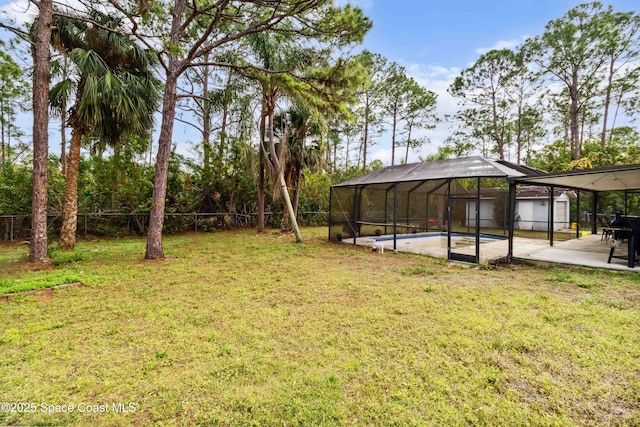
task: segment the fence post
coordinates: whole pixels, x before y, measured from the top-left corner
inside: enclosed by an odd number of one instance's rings
[[[194,212],[195,222],[195,232],[199,231],[198,230],[198,213],[196,212]]]
[[[14,237],[14,216],[11,216],[10,236],[10,239],[13,243]]]

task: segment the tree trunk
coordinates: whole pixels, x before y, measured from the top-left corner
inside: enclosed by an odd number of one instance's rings
[[[209,66],[204,66],[203,69],[204,76],[203,77],[203,109],[203,173],[205,180],[204,186],[206,187],[210,186],[209,185],[211,175],[211,107],[209,99],[209,91],[208,87],[209,75]],[[204,58],[208,61],[208,56]]]
[[[111,209],[117,210],[119,205],[118,196],[118,190],[120,186],[122,173],[121,168],[121,145],[118,143],[112,144],[112,146],[114,151],[112,160],[113,166],[113,170],[111,174]]]
[[[396,138],[397,116],[397,108],[395,108],[393,113],[392,134],[392,150],[391,157],[392,155],[391,163],[392,167],[395,163],[395,158]]]
[[[408,158],[411,141],[411,136],[412,126],[413,125],[409,124],[408,129],[407,143],[406,147],[405,158],[405,164],[408,164]]]
[[[51,36],[51,30],[53,10],[52,0],[39,0],[39,16],[36,28],[36,36],[32,51],[34,61],[33,84],[33,184],[32,211],[31,238],[30,244],[29,261],[39,263],[47,263],[47,176],[48,154],[48,100],[50,76],[50,52],[49,47]]]
[[[572,160],[579,160],[581,156],[581,147],[579,139],[580,138],[579,131],[579,111],[577,87],[578,87],[577,77],[574,77],[573,86],[569,88],[571,101],[570,108],[570,129]]]
[[[227,124],[228,120],[229,106],[226,100],[224,102],[222,115],[220,135],[220,143],[218,149],[218,166],[220,169],[220,175],[222,178],[223,172],[222,166],[224,162],[224,157],[227,141]]]
[[[285,181],[283,171],[279,172],[279,180],[281,188],[282,195],[285,201],[285,205],[290,217],[291,227],[295,235],[296,243],[302,243],[302,239],[297,222],[296,217]]]
[[[338,143],[337,140],[334,144],[333,149],[332,169],[332,173],[335,174],[337,171],[337,151]]]
[[[301,170],[297,169],[295,173],[295,177],[293,181],[293,201],[292,199],[294,213],[296,217],[297,218],[298,213],[300,188],[301,178]]]
[[[3,99],[0,99],[0,140],[1,164],[5,164],[7,157],[5,145],[5,124],[4,111],[5,111]]]
[[[61,250],[73,250],[76,242],[77,218],[78,203],[77,190],[77,185],[81,144],[82,137],[84,132],[80,127],[75,127],[72,131],[72,136],[70,141],[69,154],[67,169],[64,207],[63,208],[62,225],[59,242]]]
[[[606,148],[606,136],[608,117],[609,110],[611,97],[612,84],[614,72],[614,65],[615,61],[612,56],[610,64],[609,69],[608,81],[605,94],[604,108],[603,115],[603,126],[601,136],[601,146],[603,150]]]
[[[282,224],[282,231],[288,231],[291,229],[288,216],[287,215],[283,215]],[[287,189],[291,188],[292,176],[292,172],[291,168],[287,168],[289,169],[286,174],[285,183]]]
[[[346,142],[346,146],[345,165],[345,172],[348,171],[349,165],[349,146],[350,141],[349,137],[347,137]],[[358,164],[359,166],[359,163]]]
[[[369,108],[370,108],[368,99],[366,99],[365,104],[365,120],[364,127],[363,144],[362,148],[363,154],[363,172],[366,172],[367,161],[366,157],[368,141],[369,116]]]
[[[259,126],[260,137],[259,140],[259,164],[258,187],[258,216],[257,233],[264,233],[265,229],[265,172],[266,164],[264,143],[265,125],[266,116],[264,102],[263,105]]]
[[[61,111],[61,153],[60,157],[61,163],[61,169],[62,175],[66,177],[67,170],[66,137],[66,105],[64,105]]]
[[[504,142],[503,133],[500,131],[498,121],[498,115],[496,101],[494,94],[492,97],[493,128],[494,132],[494,137],[497,145],[499,158],[500,160],[504,160]]]
[[[67,140],[66,136],[67,118],[67,101],[68,100],[64,99],[61,106],[60,111],[60,119],[61,123],[60,127],[61,147],[60,161],[61,163],[61,171],[62,175],[66,177],[67,167]],[[62,76],[62,80],[66,80],[68,77],[67,72],[70,66],[68,58],[63,58]]]
[[[614,114],[610,131],[609,136],[609,144],[612,144],[613,138],[615,131],[617,118],[619,111],[620,106],[624,93],[622,89],[617,100],[616,107]]]
[[[518,104],[518,112],[516,138],[517,159],[516,164],[520,164],[521,160],[522,144],[522,129],[523,125],[522,121],[522,116],[523,114],[521,104],[522,106],[521,100]]]
[[[169,65],[164,91],[161,129],[158,144],[158,150],[156,164],[156,169],[150,214],[145,259],[164,259],[164,254],[162,244],[162,233],[164,218],[166,198],[168,171],[172,139],[172,134],[175,115],[177,80],[179,75],[175,61],[171,61]]]
[[[282,196],[285,202],[285,206],[289,214],[291,226],[296,238],[296,243],[302,243],[302,239],[297,222],[296,216],[293,208],[285,180],[284,175],[284,169],[281,165],[281,162],[277,155],[274,139],[273,130],[273,116],[275,108],[271,104],[268,107],[268,117],[269,121],[268,125],[269,137],[269,147],[270,149],[272,166],[278,171],[278,178]]]
[[[7,162],[9,163],[13,163],[13,161],[11,158],[11,127],[8,127],[7,132],[6,148],[5,146],[7,156],[6,157]]]
[[[170,51],[166,72],[166,79],[163,98],[162,121],[158,143],[158,148],[150,214],[145,259],[164,259],[164,254],[162,244],[162,233],[165,211],[168,170],[172,141],[172,135],[175,117],[175,110],[177,99],[177,88],[178,80],[183,71],[183,62],[177,58],[175,51]],[[172,23],[170,37],[170,42],[175,46],[179,45],[182,29],[184,14],[187,4],[186,0],[175,0],[172,16]]]

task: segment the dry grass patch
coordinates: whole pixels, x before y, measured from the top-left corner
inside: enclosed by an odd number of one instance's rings
[[[135,402],[135,413],[30,413],[0,412],[0,424],[147,425],[438,425],[484,424],[495,425],[634,425],[640,423],[640,315],[638,275],[516,266],[488,270],[455,266],[439,260],[407,254],[373,254],[366,249],[326,242],[326,229],[306,229],[304,245],[295,245],[289,236],[240,231],[172,236],[165,239],[167,261],[143,261],[144,239],[81,242],[76,253],[92,255],[59,264],[55,271],[77,274],[89,288],[67,290],[47,300],[30,297],[0,305],[4,325],[0,331],[0,401],[61,404]],[[0,247],[0,265],[19,251],[18,247]],[[27,279],[39,272],[12,272],[10,279]]]

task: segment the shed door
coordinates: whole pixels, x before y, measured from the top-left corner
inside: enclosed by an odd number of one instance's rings
[[[556,212],[555,217],[555,222],[558,228],[567,228],[566,219],[566,203],[563,201],[558,201],[560,202],[556,202],[555,211]]]

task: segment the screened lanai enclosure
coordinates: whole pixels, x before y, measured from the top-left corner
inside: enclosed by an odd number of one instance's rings
[[[445,250],[448,259],[479,263],[484,248],[495,242],[503,242],[500,246],[504,252],[491,257],[509,257],[511,240],[506,244],[509,234],[509,225],[514,223],[511,217],[515,204],[515,179],[539,175],[541,171],[508,162],[475,156],[462,158],[386,167],[347,181],[332,187],[330,199],[329,239],[333,241],[351,240],[356,245],[358,239],[367,239],[368,244],[382,243],[390,249],[397,250],[399,245],[408,243],[410,238],[413,245],[438,246]]]
[[[475,156],[462,158],[387,167],[331,187],[329,225],[329,239],[361,245],[425,254],[468,262],[482,263],[504,260],[511,262],[514,258],[619,269],[635,268],[640,253],[640,164],[620,165],[548,174],[538,170],[504,161]]]

